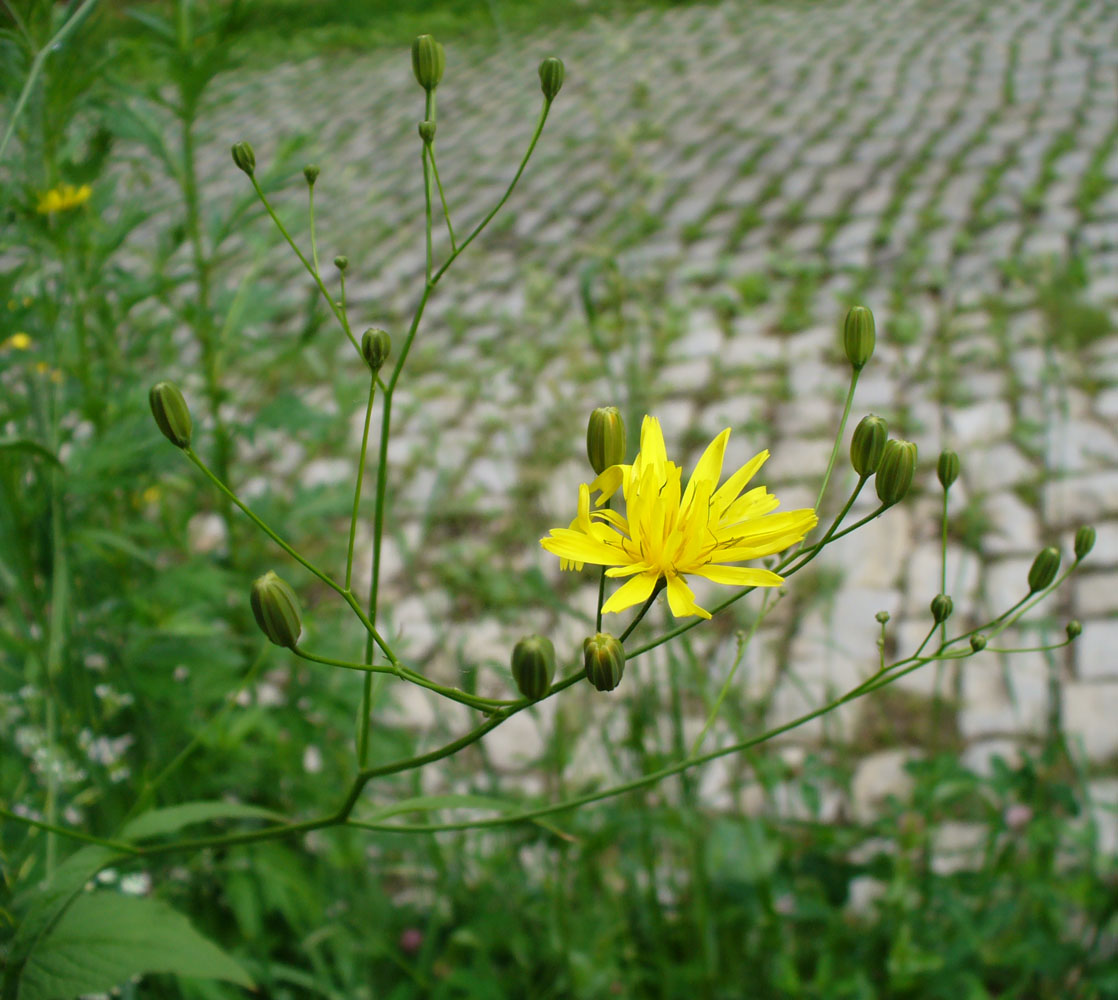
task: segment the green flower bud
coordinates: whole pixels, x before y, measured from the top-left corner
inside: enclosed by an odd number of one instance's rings
[[[930,609],[934,620],[937,624],[945,621],[951,614],[953,610],[953,602],[950,596],[943,594],[937,594],[931,602]]]
[[[957,480],[960,470],[960,461],[956,452],[949,450],[945,450],[940,454],[937,466],[937,476],[945,492]]]
[[[1077,560],[1082,561],[1094,547],[1096,540],[1096,531],[1094,527],[1090,526],[1083,526],[1078,529],[1075,536],[1074,545],[1074,552]]]
[[[556,660],[553,644],[548,638],[537,635],[533,635],[521,639],[514,647],[511,659],[512,674],[519,690],[523,696],[532,700],[537,700],[543,697],[550,687],[555,671]]]
[[[875,613],[875,619],[879,624],[884,625],[888,623],[891,617],[889,612],[883,610]]]
[[[986,648],[988,640],[985,635],[979,633],[970,637],[970,645],[973,651],[977,653]]]
[[[625,462],[626,438],[624,423],[619,408],[612,406],[596,408],[590,415],[587,431],[587,453],[590,464],[596,474],[600,474],[608,467]]]
[[[433,91],[441,80],[445,67],[445,49],[429,34],[421,34],[412,43],[412,56],[413,70],[419,85],[429,92]]]
[[[541,62],[538,70],[542,91],[547,101],[551,102],[559,92],[563,84],[565,75],[565,68],[562,60],[556,57],[548,57]]]
[[[361,343],[361,353],[374,374],[378,373],[391,353],[391,340],[389,334],[381,329],[370,328],[363,333]]]
[[[242,141],[234,144],[231,150],[233,161],[237,167],[251,177],[254,173],[256,161],[252,146],[248,142]]]
[[[859,422],[852,437],[850,454],[853,467],[860,477],[867,478],[875,473],[879,467],[888,437],[888,426],[884,418],[870,413]]]
[[[309,186],[313,186],[318,178],[320,171],[319,166],[312,164],[305,166],[303,171],[305,179]]]
[[[418,134],[425,145],[430,146],[434,139],[436,134],[436,123],[433,121],[425,120],[418,123]]]
[[[585,671],[588,680],[597,690],[605,692],[615,689],[621,681],[625,664],[625,654],[621,643],[612,635],[598,632],[595,636],[585,639],[583,645]]]
[[[149,402],[155,420],[161,432],[177,447],[184,449],[190,446],[192,431],[192,422],[188,406],[181,392],[175,384],[168,381],[159,381],[149,390]]]
[[[344,255],[339,255],[334,258],[334,266],[341,271],[345,271],[349,264],[348,257]]]
[[[1061,558],[1059,550],[1054,547],[1050,546],[1040,551],[1033,562],[1028,575],[1028,583],[1031,594],[1047,588],[1054,580],[1059,569]]]
[[[843,342],[846,355],[855,370],[861,370],[872,356],[875,344],[875,322],[872,312],[865,306],[854,306],[848,311],[844,325]]]
[[[1066,633],[1069,641],[1073,641],[1081,635],[1083,630],[1082,624],[1077,620],[1070,620],[1066,627]]]
[[[913,479],[917,456],[917,448],[914,443],[892,438],[886,443],[877,472],[875,482],[877,493],[883,504],[891,506],[899,502],[907,494]]]
[[[297,598],[289,585],[273,571],[269,571],[254,582],[250,599],[251,606],[259,628],[272,643],[285,648],[295,648],[301,633],[301,624]]]

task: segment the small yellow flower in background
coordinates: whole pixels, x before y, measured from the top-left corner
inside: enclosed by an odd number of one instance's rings
[[[0,348],[24,351],[29,350],[32,342],[30,336],[26,333],[21,331],[12,335],[0,344]]]
[[[161,490],[159,486],[155,485],[151,485],[144,489],[141,495],[141,499],[144,504],[151,505],[159,501],[161,497]]]
[[[41,375],[47,376],[52,383],[57,384],[61,384],[64,379],[62,371],[58,369],[54,369],[45,361],[38,361],[35,365],[35,371]]]
[[[801,540],[818,523],[815,510],[801,509],[773,514],[780,502],[762,486],[742,492],[770,455],[763,450],[718,487],[730,428],[718,435],[703,454],[684,490],[681,468],[668,460],[661,427],[657,419],[646,415],[642,424],[640,450],[632,465],[616,465],[606,469],[589,485],[580,485],[578,514],[569,529],[554,529],[540,542],[544,549],[560,557],[562,568],[581,569],[585,562],[609,567],[607,577],[630,577],[603,606],[603,612],[617,612],[646,601],[663,577],[665,581],[669,605],[674,617],[712,616],[698,605],[684,577],[691,574],[732,586],[779,586],[784,579],[768,569],[725,565],[775,554]],[[626,517],[608,509],[591,509],[590,492],[600,491],[593,507],[600,507],[620,488],[624,495]]]
[[[41,196],[37,208],[39,214],[53,214],[73,209],[85,203],[91,197],[92,189],[88,184],[79,187],[69,184],[63,184],[50,190]]]

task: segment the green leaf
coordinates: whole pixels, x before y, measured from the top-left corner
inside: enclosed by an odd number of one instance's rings
[[[109,990],[136,975],[159,972],[191,977],[223,979],[253,989],[252,981],[238,963],[195,930],[185,917],[158,900],[125,896],[106,891],[80,895],[30,955],[21,977],[18,1000],[71,1000],[79,994]]]
[[[0,451],[24,452],[44,460],[60,468],[62,467],[62,463],[54,453],[42,445],[29,439],[13,439],[15,440],[0,441]]]
[[[131,841],[142,840],[177,831],[185,826],[212,821],[216,819],[243,818],[266,819],[273,822],[285,822],[286,818],[272,811],[249,804],[219,801],[196,801],[154,810],[144,813],[126,825],[122,832],[123,837]]]

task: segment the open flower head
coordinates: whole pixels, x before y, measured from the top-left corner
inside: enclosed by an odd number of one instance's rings
[[[92,193],[92,189],[88,184],[77,187],[71,184],[63,184],[42,194],[37,206],[37,212],[41,214],[55,214],[76,208],[88,201]]]
[[[581,569],[584,563],[606,566],[606,576],[628,579],[603,606],[603,612],[617,612],[646,601],[663,578],[671,613],[677,617],[696,615],[710,619],[710,613],[697,605],[684,577],[693,575],[731,586],[779,586],[784,578],[764,568],[727,565],[775,554],[800,541],[818,523],[815,510],[805,509],[774,513],[780,502],[762,486],[744,489],[770,455],[763,450],[718,486],[730,431],[727,427],[706,449],[684,489],[681,468],[668,460],[661,427],[656,419],[646,415],[642,424],[640,450],[632,464],[607,467],[590,485],[580,485],[578,513],[568,529],[554,529],[540,542],[544,549],[560,557],[562,569]],[[602,506],[621,488],[625,503],[625,516]],[[599,491],[593,505],[590,494]]]

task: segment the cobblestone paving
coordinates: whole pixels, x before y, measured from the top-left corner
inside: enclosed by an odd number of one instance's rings
[[[459,231],[481,216],[503,189],[530,135],[538,105],[534,66],[543,55],[562,55],[568,76],[536,155],[505,213],[454,268],[434,298],[399,396],[392,483],[402,500],[388,552],[388,616],[409,654],[450,675],[459,662],[499,658],[525,630],[551,628],[560,651],[573,651],[589,626],[545,603],[552,588],[575,607],[592,610],[597,576],[563,577],[535,539],[573,516],[588,409],[607,402],[660,416],[672,451],[694,461],[703,443],[732,425],[729,465],[769,446],[765,481],[790,507],[813,503],[849,375],[835,335],[851,300],[871,305],[878,318],[879,348],[858,389],[852,421],[873,410],[920,444],[916,497],[829,552],[811,581],[798,577],[745,656],[742,685],[779,722],[864,678],[876,663],[877,610],[889,610],[897,651],[912,649],[928,629],[927,603],[940,586],[935,456],[943,446],[960,451],[964,473],[952,496],[949,586],[962,622],[1019,600],[1033,554],[1090,521],[1100,531],[1096,553],[1038,630],[1017,633],[1023,645],[1059,639],[1070,616],[1084,620],[1084,637],[1065,651],[969,659],[960,671],[925,669],[902,682],[902,692],[798,731],[797,742],[847,738],[866,754],[854,791],[856,808],[905,780],[897,760],[930,740],[927,702],[937,690],[950,700],[936,725],[980,769],[1061,723],[1095,765],[1118,761],[1118,341],[1109,328],[1118,306],[1118,10],[1107,0],[939,3],[927,0],[852,0],[822,4],[736,4],[686,8],[532,37],[490,53],[448,43],[448,70],[439,94],[439,166]],[[244,182],[227,165],[229,141],[250,138],[264,164],[285,138],[310,135],[304,159],[322,163],[319,198],[323,254],[351,257],[350,307],[357,323],[402,331],[422,283],[422,194],[415,124],[423,107],[404,52],[309,61],[238,81],[203,131],[215,195]],[[716,689],[733,660],[742,615],[691,635],[694,671]],[[538,753],[556,711],[551,701],[536,719],[522,715],[489,744],[495,764],[517,768]],[[438,730],[462,724],[418,694],[400,699],[399,719]],[[594,732],[574,754],[581,776],[609,769]],[[353,463],[317,459],[290,475],[348,480]],[[615,702],[585,692],[576,710],[621,725]],[[680,665],[648,656],[632,672],[649,681]],[[279,203],[295,214],[304,196],[295,169]],[[729,766],[707,770],[703,785],[716,803]],[[596,305],[596,351],[584,302]],[[359,435],[361,392],[354,391],[354,433]],[[277,240],[272,267],[291,264]],[[291,270],[293,299],[306,284]]]

